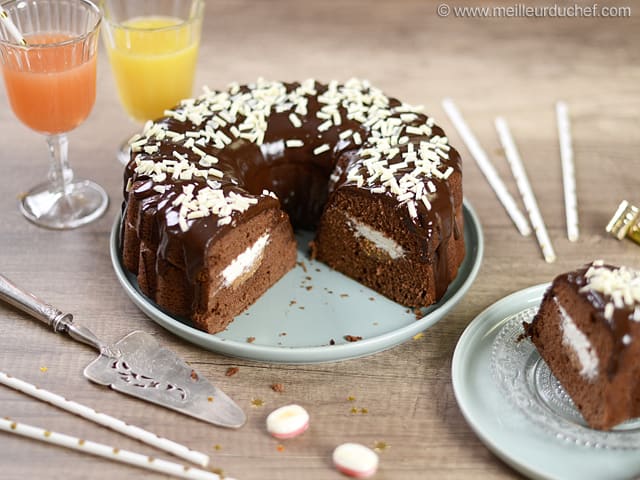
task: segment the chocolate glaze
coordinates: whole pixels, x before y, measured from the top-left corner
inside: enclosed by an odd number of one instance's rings
[[[195,162],[193,152],[184,146],[185,140],[175,143],[169,138],[148,143],[159,147],[158,152],[151,154],[140,152],[133,153],[124,175],[125,185],[123,211],[135,203],[139,209],[136,228],[138,237],[157,247],[157,257],[184,269],[193,289],[194,310],[198,297],[198,277],[203,268],[208,245],[237,225],[267,209],[282,207],[290,216],[294,228],[313,228],[317,223],[329,195],[337,190],[355,188],[369,196],[378,196],[394,208],[411,234],[418,240],[420,260],[434,263],[440,298],[451,281],[443,252],[452,233],[459,239],[463,227],[455,222],[456,205],[448,181],[444,179],[429,178],[436,186],[436,194],[428,196],[432,206],[429,211],[420,201],[417,205],[418,215],[414,219],[391,193],[375,193],[370,190],[379,184],[359,186],[347,179],[347,172],[361,160],[360,152],[368,144],[356,145],[352,136],[345,140],[339,139],[339,133],[347,129],[359,132],[364,141],[370,131],[356,120],[348,120],[344,108],[339,107],[344,122],[323,132],[317,130],[323,120],[315,116],[322,107],[315,96],[309,96],[308,114],[300,117],[303,126],[292,129],[288,111],[280,113],[272,112],[268,119],[268,125],[262,146],[241,138],[234,138],[233,143],[223,149],[217,148],[210,142],[198,148],[220,160],[214,167],[224,172],[223,178],[216,179],[225,193],[232,191],[259,201],[242,213],[233,212],[231,224],[219,226],[215,215],[188,221],[189,229],[183,232],[178,225],[178,208],[172,204],[185,185],[194,184],[194,193],[207,186],[204,179],[152,181],[149,176],[135,173],[136,159],[159,161],[172,158],[175,151]],[[157,122],[178,133],[202,130],[202,126],[166,116]],[[461,173],[460,155],[451,147],[449,158],[441,161],[456,173]],[[437,135],[444,136],[443,130],[434,125],[430,136],[412,136],[409,142],[416,145]],[[421,126],[427,122],[428,116],[417,112],[416,119],[403,125]],[[285,148],[286,139],[304,140],[304,148]],[[332,146],[330,150],[319,155],[313,155],[314,148],[326,143]],[[232,138],[231,124],[219,129]],[[319,95],[327,90],[326,85],[315,83]],[[389,98],[389,107],[402,105],[397,99]],[[397,172],[398,179],[412,168],[400,168]],[[261,193],[265,189],[274,192],[279,200]],[[152,188],[158,185],[165,185],[165,192],[159,193]],[[300,83],[286,84],[287,92],[295,89]],[[390,164],[403,160],[399,155]],[[243,86],[240,91],[247,92],[250,88]]]
[[[623,341],[623,337],[630,333],[630,328],[633,322],[634,306],[630,306],[626,305],[621,308],[615,308],[611,322],[607,320],[604,314],[606,305],[612,302],[612,297],[591,289],[580,290],[589,283],[586,274],[592,264],[589,264],[575,271],[569,272],[559,276],[553,281],[568,285],[575,293],[587,301],[593,307],[592,317],[592,321],[604,325],[612,336],[613,340],[614,349],[606,369],[609,378],[613,377],[617,371],[618,367],[618,361],[622,353],[627,347]],[[613,270],[619,268],[611,265],[602,265],[602,268]]]

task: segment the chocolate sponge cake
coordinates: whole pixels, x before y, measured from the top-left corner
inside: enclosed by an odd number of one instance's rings
[[[530,324],[525,324],[525,331],[552,372],[570,396],[588,424],[593,428],[607,430],[628,419],[640,416],[640,272],[624,267],[616,267],[597,261],[583,268],[558,276],[544,295],[539,311]]]
[[[312,250],[316,258],[398,302],[411,307],[426,307],[440,299],[457,272],[465,252],[462,210],[462,177],[460,157],[433,119],[414,107],[387,96],[366,81],[353,79],[345,83],[308,81],[291,83],[260,81],[247,85],[233,84],[223,91],[207,91],[198,98],[186,100],[155,122],[149,122],[131,144],[131,159],[126,169],[121,243],[124,266],[136,275],[142,292],[170,313],[192,319],[198,327],[212,333],[220,331],[296,264],[295,228],[318,229]]]

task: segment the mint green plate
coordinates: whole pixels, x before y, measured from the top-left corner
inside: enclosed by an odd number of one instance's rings
[[[468,326],[457,343],[452,362],[452,380],[455,396],[464,417],[483,443],[498,456],[514,468],[531,478],[574,480],[637,478],[640,473],[640,455],[634,422],[620,425],[609,432],[596,431],[587,427],[560,386],[554,378],[548,379],[545,374],[547,368],[527,338],[516,344],[517,328],[523,319],[529,320],[539,305],[548,284],[542,284],[516,292],[498,301],[479,314]],[[512,358],[505,357],[505,353],[513,353]],[[542,388],[551,383],[553,389]]]
[[[482,230],[476,214],[466,201],[464,209],[466,256],[456,278],[440,301],[423,312],[418,320],[415,313],[318,262],[309,260],[307,245],[313,234],[306,232],[298,234],[298,265],[265,293],[255,304],[235,319],[225,331],[212,335],[196,328],[186,319],[170,315],[141,293],[135,277],[123,268],[118,249],[120,231],[120,217],[116,218],[111,234],[110,249],[112,263],[118,279],[128,295],[141,310],[159,325],[188,341],[206,349],[227,355],[265,362],[299,363],[333,362],[368,355],[387,349],[406,341],[439,321],[462,299],[477,275],[481,262],[483,250]],[[360,341],[349,342],[344,338],[349,335],[362,337]]]

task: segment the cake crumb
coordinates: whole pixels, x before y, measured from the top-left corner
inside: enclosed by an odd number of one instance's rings
[[[237,367],[229,367],[226,371],[225,376],[230,377],[235,375],[239,372],[239,368]]]
[[[214,398],[212,396],[208,396],[210,397],[207,397],[207,401],[209,402],[213,402],[214,400]]]
[[[304,306],[300,306],[298,307],[300,310],[304,310],[306,308]]]
[[[287,332],[283,332],[279,333],[279,336],[286,336],[287,334]]]
[[[313,278],[309,276],[305,276],[305,280],[311,281],[312,279]]]
[[[342,298],[346,298],[349,297],[349,294],[344,293],[340,294],[341,299]]]
[[[292,306],[296,304],[297,302],[296,300],[292,300],[289,302],[289,306]]]
[[[375,298],[373,297],[369,297],[370,302],[371,301],[375,301]]]
[[[309,255],[311,260],[315,260],[317,256],[317,246],[315,242],[316,241],[310,241],[308,245],[309,249]]]
[[[278,452],[282,452],[286,449],[285,448],[282,444],[278,444],[276,448],[276,449]]]
[[[296,262],[296,264],[300,266],[306,274],[308,270],[304,261]]]
[[[247,337],[246,342],[249,343],[253,343],[255,341],[255,337],[251,336],[249,337]]]
[[[360,340],[362,340],[362,336],[348,335],[346,335],[343,337],[346,341],[351,342],[356,342]]]
[[[313,286],[307,286],[305,287],[307,291],[311,291],[313,288]]]
[[[271,388],[274,392],[281,393],[285,391],[285,388],[283,384],[281,383],[273,383],[272,385],[271,383]]]
[[[315,268],[316,273],[317,272],[321,272],[321,271],[319,268]]]
[[[421,309],[419,308],[414,308],[413,311],[413,313],[416,319],[420,319],[423,317],[423,313]]]
[[[199,377],[196,371],[192,369],[190,375],[191,379],[195,380],[196,382],[199,378]]]
[[[330,339],[329,344],[330,345],[335,345],[335,343],[336,343],[334,339]]]

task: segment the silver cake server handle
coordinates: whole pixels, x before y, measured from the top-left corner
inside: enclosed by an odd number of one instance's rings
[[[81,325],[73,324],[73,314],[64,312],[45,302],[33,294],[26,291],[16,285],[0,273],[0,299],[10,304],[52,328],[55,333],[65,333],[78,342],[84,343],[91,346],[97,350],[102,354],[111,357],[119,357],[119,352],[115,351],[106,343],[101,340],[89,329]]]

